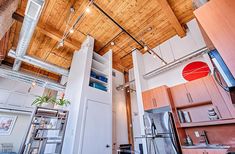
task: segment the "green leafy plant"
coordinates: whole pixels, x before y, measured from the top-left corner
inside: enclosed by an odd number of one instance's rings
[[[32,105],[36,105],[41,106],[43,104],[51,104],[49,103],[56,105],[62,106],[66,106],[70,104],[70,102],[62,97],[61,99],[57,99],[53,97],[51,97],[47,95],[43,96],[37,96],[37,97],[32,104]]]
[[[63,98],[59,99],[57,99],[56,102],[57,105],[62,106],[66,106],[70,104],[70,101],[67,100]]]

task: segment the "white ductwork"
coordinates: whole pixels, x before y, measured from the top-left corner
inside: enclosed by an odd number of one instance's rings
[[[34,32],[39,19],[41,13],[44,5],[44,0],[28,0],[27,6],[25,11],[25,15],[24,19],[20,33],[19,40],[16,50],[16,57],[22,57],[25,55],[29,45]],[[13,66],[13,70],[18,71],[21,65],[21,60],[17,59],[16,58]]]
[[[36,82],[37,85],[42,87],[58,91],[63,91],[65,90],[65,86],[55,82],[46,78],[41,78],[34,76],[31,74],[23,72],[20,72],[14,71],[10,68],[6,66],[1,66],[0,69],[0,76],[6,78],[13,80],[24,82],[30,84],[32,84],[32,82]]]
[[[68,76],[69,72],[68,70],[57,66],[49,63],[44,62],[36,58],[34,58],[30,56],[26,55],[22,56],[17,56],[15,51],[11,50],[8,52],[8,56],[9,56],[16,59],[17,60],[25,62],[39,67],[43,68],[52,72],[66,76]]]

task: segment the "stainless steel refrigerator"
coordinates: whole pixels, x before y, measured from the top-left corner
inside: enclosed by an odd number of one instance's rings
[[[145,113],[144,117],[145,131],[145,135],[147,146],[147,148],[148,154],[180,154],[181,152],[179,142],[176,131],[172,114],[169,107],[164,107],[164,108],[153,110],[146,112]]]

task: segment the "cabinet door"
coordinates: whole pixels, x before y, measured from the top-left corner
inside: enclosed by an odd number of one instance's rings
[[[208,76],[208,77],[203,78],[203,80],[210,94],[212,101],[213,105],[217,111],[219,116],[221,117],[219,118],[225,119],[232,118],[232,116],[221,94],[220,93],[212,76]]]
[[[166,86],[163,86],[153,89],[152,94],[153,92],[153,96],[156,102],[153,103],[154,107],[158,107],[156,108],[168,106],[170,105],[170,100],[168,91],[168,87]]]
[[[186,89],[185,84],[180,84],[182,85],[178,85],[170,88],[171,93],[172,97],[173,100],[176,107],[177,107],[189,104],[190,102],[189,103],[188,93]]]
[[[142,92],[143,103],[144,109],[144,110],[148,110],[153,108],[153,102],[152,98],[153,100],[152,92],[153,91],[150,90]]]
[[[212,0],[200,8],[195,11],[194,12],[194,13],[196,17],[207,34],[214,45],[218,50],[220,54],[229,68],[234,77],[235,75],[235,65],[234,61],[235,57],[235,25],[235,9],[234,11],[235,5],[235,1],[233,0]]]
[[[202,79],[199,79],[189,82],[186,83],[186,88],[189,93],[190,101],[190,102],[194,103],[198,103],[211,101],[211,99],[207,89]]]

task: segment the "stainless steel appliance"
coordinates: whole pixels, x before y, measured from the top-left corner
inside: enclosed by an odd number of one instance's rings
[[[225,63],[217,50],[213,50],[208,53],[210,57],[214,67],[214,77],[216,81],[223,89],[227,91],[231,91],[235,86],[235,80],[232,74],[229,69]]]
[[[145,135],[147,146],[147,148],[148,154],[180,154],[181,152],[179,142],[174,124],[174,122],[172,114],[170,111],[170,107],[165,107],[163,108],[162,108],[145,112],[144,118],[145,130]]]

